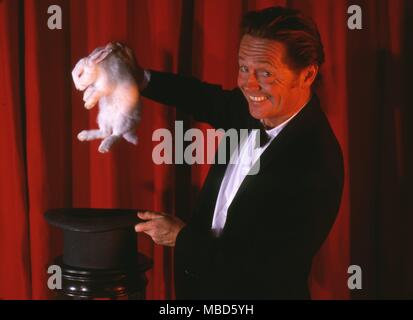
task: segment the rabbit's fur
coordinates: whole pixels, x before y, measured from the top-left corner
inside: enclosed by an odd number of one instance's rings
[[[108,152],[113,144],[122,137],[129,142],[133,144],[137,144],[138,139],[135,133],[136,127],[139,121],[139,111],[140,107],[138,86],[136,81],[126,63],[118,53],[121,48],[115,43],[110,43],[105,47],[101,47],[96,49],[87,57],[80,60],[76,65],[72,72],[72,78],[77,89],[84,92],[83,99],[85,103],[85,108],[90,109],[99,103],[99,111],[97,119],[99,129],[93,130],[83,130],[77,136],[80,141],[87,141],[97,139],[103,139],[99,147],[99,152]]]

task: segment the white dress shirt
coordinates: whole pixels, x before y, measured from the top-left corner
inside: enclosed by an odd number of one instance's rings
[[[285,121],[272,129],[266,131],[269,137],[269,142],[262,147],[255,147],[256,136],[254,131],[251,132],[247,138],[246,142],[241,145],[239,152],[234,152],[226,169],[219,191],[215,208],[211,229],[216,236],[220,235],[225,225],[228,209],[243,181],[246,176],[256,161],[270,144],[288,123],[302,108]]]

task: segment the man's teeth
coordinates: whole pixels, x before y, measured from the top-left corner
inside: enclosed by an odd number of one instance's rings
[[[250,99],[255,102],[261,102],[267,99],[267,97],[265,96],[249,96]]]

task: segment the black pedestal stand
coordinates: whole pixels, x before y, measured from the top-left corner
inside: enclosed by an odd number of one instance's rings
[[[62,256],[55,259],[55,264],[61,267],[62,273],[62,290],[54,290],[54,298],[58,300],[141,300],[145,299],[145,290],[147,282],[145,272],[152,267],[152,261],[144,255],[138,253],[137,262],[135,266],[121,269],[83,269],[66,265],[62,261]]]

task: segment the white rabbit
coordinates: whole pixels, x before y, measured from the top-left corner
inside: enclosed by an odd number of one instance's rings
[[[117,43],[110,43],[104,47],[100,47],[96,49],[87,57],[80,60],[76,65],[72,72],[72,77],[75,85],[78,90],[84,91],[83,100],[85,103],[85,108],[90,109],[99,102],[99,111],[97,119],[99,129],[93,130],[83,130],[77,136],[80,141],[87,141],[97,139],[103,139],[99,147],[99,152],[104,153],[109,151],[112,145],[122,137],[129,142],[136,145],[138,141],[135,131],[138,123],[140,110],[139,91],[137,83],[120,52],[122,46]]]

